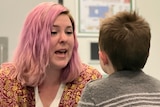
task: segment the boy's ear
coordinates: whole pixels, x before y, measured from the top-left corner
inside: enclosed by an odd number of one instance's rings
[[[107,65],[109,61],[107,60],[109,60],[107,54],[103,51],[99,51],[99,57],[100,57],[104,64],[105,65],[106,63]]]

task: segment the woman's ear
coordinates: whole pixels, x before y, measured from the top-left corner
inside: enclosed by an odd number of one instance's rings
[[[107,60],[109,60],[108,57],[104,51],[99,50],[99,59],[101,59],[104,65],[108,64],[109,61]]]

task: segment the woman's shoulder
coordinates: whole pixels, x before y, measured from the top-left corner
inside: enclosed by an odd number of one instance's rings
[[[13,63],[9,62],[7,63],[5,63],[1,64],[0,69],[0,77],[9,77],[10,74],[16,70],[16,68]]]
[[[102,78],[102,76],[100,72],[95,68],[89,65],[83,63],[82,66],[82,71],[77,79],[73,81],[77,83],[78,81],[78,83],[82,83],[86,84],[88,81],[95,80],[101,78]]]
[[[5,63],[1,64],[0,73],[0,86],[2,90],[6,90],[12,92],[10,91],[15,91],[21,88],[23,88],[23,87],[20,83],[16,78],[13,78],[13,76],[11,74],[16,71],[16,68],[14,64],[9,62],[10,63]]]
[[[83,83],[83,86],[90,81],[95,80],[101,78],[102,78],[102,76],[100,72],[95,68],[89,65],[83,63],[82,66],[82,71],[78,77],[78,78],[73,81],[67,84],[70,85],[74,85],[72,84],[76,85],[74,84],[78,85],[82,85]]]
[[[3,63],[2,65],[1,63],[0,74],[0,84],[1,82],[0,86],[1,85],[7,84],[5,85],[9,84],[7,85],[19,84],[16,78],[13,78],[12,73],[16,71],[16,68],[13,63]]]
[[[95,79],[102,78],[102,76],[100,72],[94,67],[90,65],[83,63],[82,66],[82,71],[80,76],[82,77],[86,77],[86,76],[94,80]]]
[[[0,98],[2,102],[3,100],[3,104],[7,105],[7,107],[10,105],[15,107],[15,105],[24,105],[25,107],[26,103],[30,104],[32,102],[27,100],[30,100],[28,99],[33,100],[31,96],[33,96],[34,92],[34,89],[31,87],[23,87],[20,83],[16,78],[12,78],[10,74],[13,72],[15,72],[16,68],[13,63],[4,63],[1,65],[0,72]],[[2,105],[0,102],[0,106]]]

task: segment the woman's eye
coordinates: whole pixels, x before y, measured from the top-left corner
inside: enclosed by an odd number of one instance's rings
[[[72,34],[73,34],[73,32],[69,32],[71,31],[65,33],[69,35]]]
[[[56,32],[51,32],[51,35],[56,35],[58,33]]]

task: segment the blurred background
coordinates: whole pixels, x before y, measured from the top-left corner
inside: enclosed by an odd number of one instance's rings
[[[110,16],[111,15],[115,13],[115,12],[125,8],[126,9],[131,9],[138,11],[149,23],[151,27],[151,32],[152,36],[151,41],[151,46],[150,55],[146,65],[143,70],[148,74],[160,79],[160,74],[159,70],[160,62],[160,29],[159,31],[160,25],[160,12],[158,12],[160,3],[160,0],[108,0],[51,0],[55,2],[60,2],[70,10],[76,22],[77,30],[77,35],[79,43],[79,51],[81,58],[83,62],[91,65],[98,69],[102,74],[107,76],[102,70],[100,67],[98,57],[97,58],[98,52],[97,54],[98,49],[97,45],[98,37],[98,30],[94,29],[93,28],[93,27],[98,26],[100,20],[108,16],[101,16],[104,11],[104,10],[108,12]],[[11,59],[18,42],[19,36],[23,22],[28,12],[35,6],[39,3],[41,2],[52,1],[50,0],[0,0],[1,1],[0,6],[0,63],[1,63],[12,60]],[[116,3],[114,8],[108,7],[110,8],[106,8],[103,6],[111,6],[114,4],[108,1],[112,1]],[[127,6],[129,5],[122,4],[118,4],[124,1],[127,3],[131,3],[130,4],[129,8]],[[122,8],[116,8],[116,5],[120,7],[120,5],[121,5]],[[87,15],[87,11],[90,11],[89,15]],[[87,24],[91,25],[91,27],[87,27]],[[85,21],[86,19],[87,23]]]

